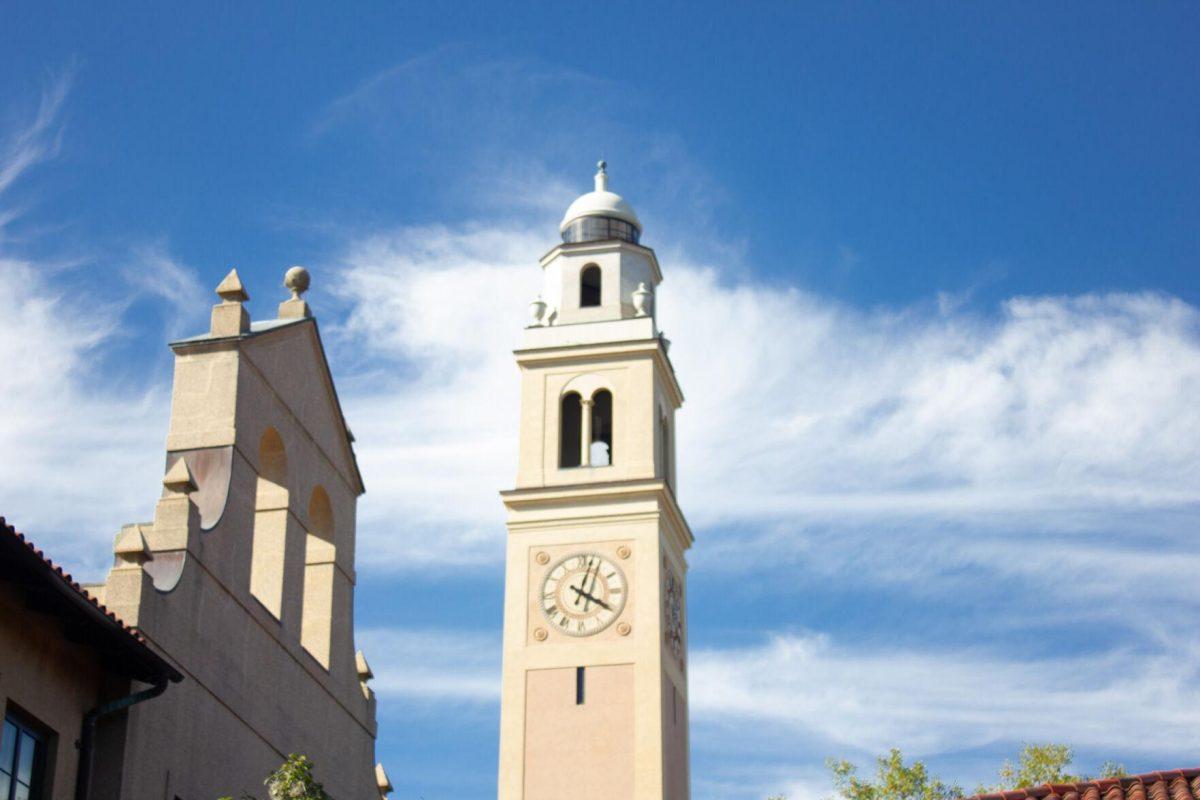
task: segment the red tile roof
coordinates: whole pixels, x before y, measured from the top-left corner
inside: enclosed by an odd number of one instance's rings
[[[149,647],[143,636],[100,603],[22,534],[9,525],[4,517],[0,516],[0,572],[0,579],[18,579],[28,589],[36,585],[52,590],[50,594],[60,602],[51,602],[51,610],[62,615],[83,616],[96,633],[95,644],[114,654],[120,653],[122,663],[137,665],[131,671],[132,676],[142,680],[151,675],[179,681],[183,676]]]
[[[1181,770],[1148,773],[1141,775],[1096,780],[1069,784],[1048,784],[1009,791],[977,795],[969,800],[1200,800],[1200,767]]]

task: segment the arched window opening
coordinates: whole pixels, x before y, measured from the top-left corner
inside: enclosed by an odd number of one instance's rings
[[[593,396],[591,406],[591,431],[589,451],[589,464],[595,467],[611,465],[613,456],[612,449],[613,444],[612,427],[612,394],[607,390],[599,390]]]
[[[563,396],[560,405],[560,468],[577,467],[581,465],[581,455],[582,405],[580,395],[574,392],[570,392]]]
[[[251,548],[250,588],[253,596],[277,619],[281,618],[288,509],[287,462],[283,441],[275,429],[269,427],[260,440],[254,518]]]
[[[321,486],[313,489],[308,506],[301,630],[301,644],[324,668],[329,669],[333,618],[333,605],[336,553],[334,520],[332,508],[328,495]]]
[[[580,307],[595,307],[601,305],[601,291],[602,273],[600,267],[594,264],[585,267],[581,274],[580,291]]]

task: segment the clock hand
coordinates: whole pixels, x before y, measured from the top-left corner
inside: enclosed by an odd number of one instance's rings
[[[604,601],[576,587],[571,586],[570,589],[576,593],[579,599],[586,598],[590,601],[595,603],[608,610],[612,610],[611,606]]]
[[[590,556],[587,563],[588,567],[581,579],[579,590],[576,591],[582,590],[586,593],[587,587],[587,578],[590,571]],[[581,594],[577,593],[575,604],[578,607],[582,599]],[[575,586],[571,586],[572,589],[575,590]],[[585,606],[584,610],[586,611],[587,607]]]
[[[600,560],[597,558],[594,571],[592,571],[592,578],[590,586],[586,587],[590,597],[594,592],[596,580],[598,579],[598,574],[600,566]],[[585,603],[585,611],[588,609]],[[585,574],[585,586],[586,584],[586,576]],[[592,597],[593,601],[596,598]]]

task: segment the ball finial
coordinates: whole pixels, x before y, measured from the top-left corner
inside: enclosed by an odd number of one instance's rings
[[[598,171],[601,173],[606,173],[607,164],[605,160],[598,160],[597,165]]]
[[[284,286],[291,291],[293,300],[299,300],[302,294],[308,290],[310,285],[310,275],[307,269],[301,266],[293,266],[286,271],[284,279]]]

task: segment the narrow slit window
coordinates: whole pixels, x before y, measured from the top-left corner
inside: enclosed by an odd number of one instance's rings
[[[595,307],[601,305],[601,295],[602,275],[600,267],[596,265],[589,265],[582,271],[580,287],[580,307]]]
[[[572,392],[563,396],[560,405],[560,467],[577,467],[581,465],[582,407],[581,399],[579,394]]]
[[[673,489],[671,456],[672,450],[671,444],[669,423],[665,414],[660,416],[660,442],[662,450],[660,459],[661,461],[663,477],[668,486]]]
[[[584,704],[585,694],[585,667],[576,667],[576,694],[575,699],[576,705],[580,705]]]

